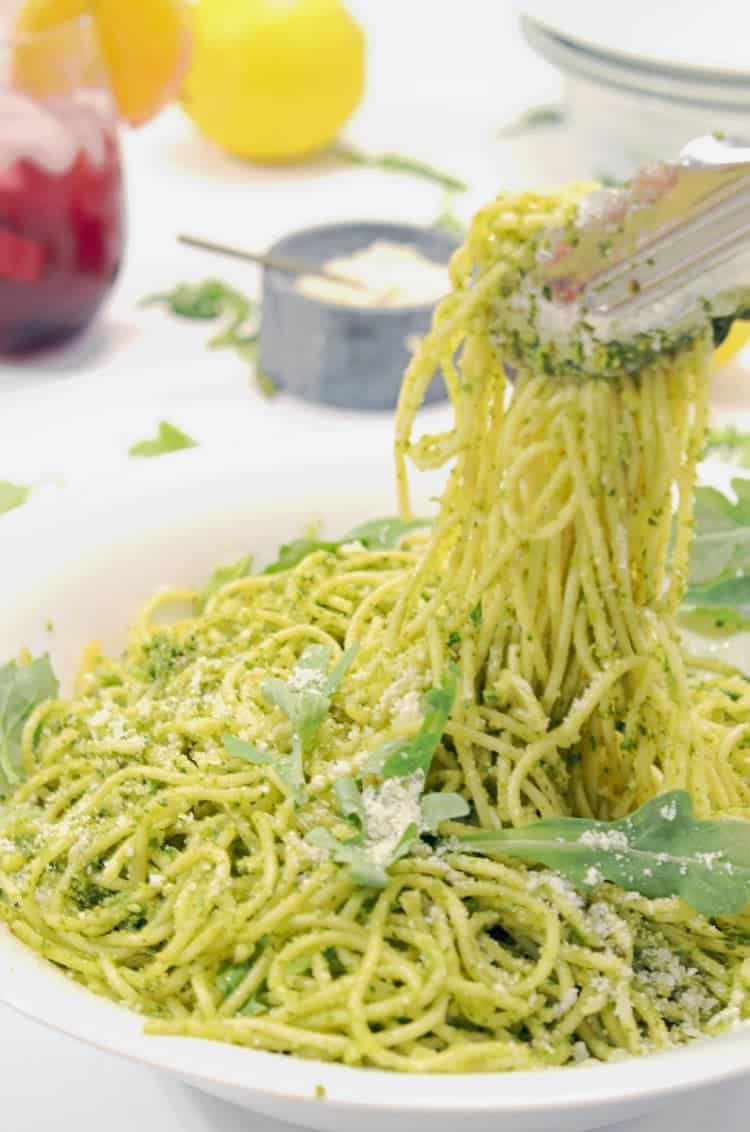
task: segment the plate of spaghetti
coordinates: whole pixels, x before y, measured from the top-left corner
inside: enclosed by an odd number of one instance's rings
[[[750,685],[739,662],[687,645],[682,625],[701,626],[695,599],[717,559],[723,587],[741,574],[737,553],[721,536],[746,494],[721,468],[706,473],[726,493],[697,486],[706,429],[711,343],[708,324],[635,367],[626,357],[603,375],[545,372],[505,316],[547,232],[572,221],[583,189],[504,195],[479,213],[451,266],[452,285],[405,376],[395,426],[396,500],[385,462],[278,469],[221,464],[196,451],[62,501],[36,503],[3,519],[11,543],[0,672],[0,999],[69,1034],[166,1070],[230,1101],[315,1128],[443,1127],[584,1129],[636,1116],[671,1095],[744,1073],[750,1068]],[[454,404],[453,427],[441,435],[415,436],[417,408],[438,367]]]

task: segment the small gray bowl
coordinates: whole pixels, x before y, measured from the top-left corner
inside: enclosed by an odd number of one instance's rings
[[[281,388],[303,399],[349,409],[374,410],[393,409],[397,403],[402,377],[412,354],[407,343],[414,336],[423,336],[430,326],[433,304],[396,308],[372,308],[343,305],[305,295],[296,290],[296,278],[266,267],[263,272],[262,317],[259,365]],[[291,256],[317,267],[334,258],[349,255],[381,239],[413,246],[430,260],[447,263],[458,244],[455,238],[439,230],[403,224],[358,221],[316,227],[295,232],[278,241],[267,253]],[[442,376],[437,374],[424,397],[427,404],[447,397]]]

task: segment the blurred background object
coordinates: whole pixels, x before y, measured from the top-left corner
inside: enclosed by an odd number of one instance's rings
[[[361,29],[340,0],[297,0],[293,3],[280,3],[276,0],[197,0],[192,9],[193,56],[182,93],[182,105],[204,135],[232,154],[262,162],[292,161],[316,152],[332,140],[359,103],[365,86],[364,39]]]
[[[522,33],[531,47],[561,71],[564,81],[564,115],[577,149],[594,155],[593,159],[614,177],[625,176],[640,162],[673,157],[691,138],[716,131],[742,137],[750,133],[750,16],[748,8],[736,0],[719,0],[709,5],[670,0],[657,3],[635,0],[623,6],[605,6],[586,0],[563,4],[555,0],[526,0],[520,5]]]
[[[139,125],[152,118],[179,90],[190,60],[190,36],[187,24],[187,0],[41,0],[27,0],[20,9],[14,30],[17,36],[34,35],[90,15],[101,55],[105,64],[118,111],[123,119],[134,125]],[[26,73],[26,81],[32,78],[38,94],[42,92],[46,62],[37,46],[23,51],[21,64]],[[58,68],[64,48],[60,44],[57,61],[52,64]]]
[[[123,242],[122,181],[114,111],[94,29],[87,15],[78,15],[60,24],[0,41],[0,353],[17,353],[67,342],[88,326],[113,285],[120,264]]]
[[[251,265],[216,262],[212,295],[238,294],[252,317],[238,330],[231,350],[208,354],[199,327],[140,309],[140,300],[153,293],[201,293],[206,267],[198,252],[176,245],[178,231],[197,232],[215,242],[263,250],[293,232],[334,222],[377,221],[441,229],[460,241],[472,212],[499,190],[585,177],[612,183],[627,177],[645,156],[672,156],[684,139],[712,125],[729,129],[750,120],[750,66],[745,57],[750,8],[723,0],[709,11],[667,0],[660,5],[632,0],[625,11],[600,10],[591,2],[463,0],[459,8],[429,0],[181,0],[0,0],[0,17],[35,34],[88,11],[122,122],[146,127],[119,131],[129,181],[129,256],[105,316],[70,352],[3,371],[3,387],[22,389],[127,368],[129,385],[170,389],[173,396],[223,385],[227,395],[270,386],[256,381],[255,338],[261,323],[261,274]],[[16,73],[42,97],[46,71],[39,54],[15,54]],[[162,349],[187,355],[178,372],[161,366],[157,383],[147,376]],[[736,326],[716,357],[722,365],[743,346],[745,327]],[[11,127],[0,109],[0,135]]]
[[[296,258],[361,279],[366,287],[360,292],[305,275],[296,279],[264,268],[259,362],[263,372],[281,387],[306,400],[353,410],[392,410],[396,407],[403,375],[418,340],[429,328],[435,303],[449,290],[447,264],[458,243],[454,236],[434,228],[378,222],[325,225],[294,232],[273,246],[272,253]],[[446,399],[447,394],[442,377],[437,374],[425,394],[425,405]]]

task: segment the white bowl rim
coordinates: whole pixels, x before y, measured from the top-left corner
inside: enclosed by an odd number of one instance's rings
[[[543,24],[538,24],[525,15],[521,17],[523,35],[532,48],[568,76],[581,76],[601,87],[619,92],[632,98],[671,103],[684,112],[693,109],[727,114],[747,112],[750,101],[750,71],[747,83],[707,82],[655,69],[642,69],[622,56],[609,56],[582,48],[558,36]]]
[[[731,61],[727,61],[727,37],[723,36],[721,55],[716,52],[717,38],[712,34],[722,14],[713,9],[709,27],[711,33],[698,37],[698,56],[693,44],[688,52],[673,37],[662,37],[655,33],[653,15],[650,20],[639,19],[647,4],[650,15],[655,6],[647,0],[622,10],[614,9],[615,20],[614,27],[612,21],[613,9],[605,9],[591,0],[580,0],[575,4],[562,4],[557,0],[524,0],[518,7],[524,16],[558,37],[563,37],[582,51],[592,51],[627,65],[652,69],[697,81],[720,82],[742,82],[750,79],[750,69],[746,57],[737,50]],[[670,5],[662,5],[661,17],[673,15],[682,0],[673,0]],[[645,23],[649,24],[649,33],[644,37],[642,30]],[[741,35],[734,38],[741,42],[745,41]]]
[[[727,1081],[750,1072],[750,1023],[743,1023],[727,1034],[654,1054],[609,1063],[507,1073],[409,1074],[350,1067],[191,1038],[145,1037],[140,1016],[81,987],[16,940],[4,926],[0,925],[0,1001],[28,1017],[102,1050],[194,1081],[304,1106],[323,1084],[328,1104],[376,1111],[538,1113],[653,1100]],[[134,483],[149,483],[149,507],[173,499],[176,488],[189,492],[210,480],[215,488],[235,480],[240,467],[247,475],[248,463],[223,464],[218,474],[209,454],[195,451],[178,454],[158,467],[133,470],[89,483],[85,492],[63,489],[52,498],[33,502],[2,518],[6,532],[25,536],[24,553],[30,553],[60,524],[84,510],[86,519],[93,529],[92,512],[111,513],[113,498],[129,496]],[[308,485],[315,480],[315,467],[306,469]],[[371,468],[364,475],[383,474]]]

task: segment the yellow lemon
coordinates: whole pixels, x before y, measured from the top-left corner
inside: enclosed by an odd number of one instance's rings
[[[137,125],[151,118],[178,90],[189,61],[190,40],[184,0],[27,0],[18,18],[18,32],[30,34],[48,31],[59,26],[62,38],[41,36],[18,45],[13,76],[19,86],[37,95],[57,93],[59,67],[54,66],[65,53],[65,24],[85,14],[92,15],[102,56],[107,68],[118,110],[125,119]],[[69,73],[75,80],[75,28],[68,30]]]
[[[364,83],[364,37],[359,26],[339,0],[200,0],[192,10],[193,56],[183,92],[183,105],[199,129],[210,139],[233,154],[263,162],[286,161],[305,156],[327,145],[360,101]]]
[[[724,365],[750,341],[750,321],[738,321],[734,322],[726,339],[716,350],[713,357],[715,367],[718,368]]]

